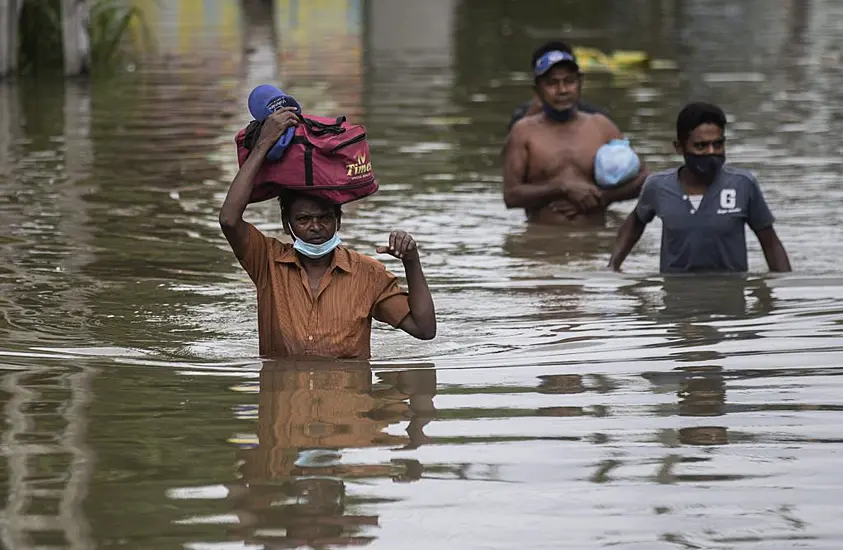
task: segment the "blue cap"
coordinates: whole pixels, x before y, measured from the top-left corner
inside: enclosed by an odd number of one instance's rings
[[[270,114],[284,107],[294,107],[300,114],[301,108],[296,100],[275,86],[264,84],[256,87],[250,94],[248,100],[248,108],[253,117],[257,120],[263,120]]]
[[[579,67],[575,56],[571,53],[558,50],[553,50],[542,55],[537,61],[534,68],[534,77],[538,77],[543,75],[558,63],[567,62],[572,63],[579,71]]]

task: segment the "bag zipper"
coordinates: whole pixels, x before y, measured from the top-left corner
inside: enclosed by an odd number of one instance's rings
[[[336,152],[338,150],[345,147],[365,140],[367,136],[365,132],[351,139],[336,146],[328,151],[330,153]]]

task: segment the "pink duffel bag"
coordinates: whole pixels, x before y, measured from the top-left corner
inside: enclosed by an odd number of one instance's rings
[[[278,196],[285,189],[306,193],[323,199],[335,204],[343,204],[369,196],[377,191],[378,185],[372,169],[365,127],[361,125],[349,123],[344,116],[333,118],[310,115],[300,115],[300,122],[296,129],[292,140],[278,161],[265,160],[256,178],[250,202],[259,202]],[[237,133],[235,140],[239,165],[243,165],[259,136],[263,123],[256,120]]]

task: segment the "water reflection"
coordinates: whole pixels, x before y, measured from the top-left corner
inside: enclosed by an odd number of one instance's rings
[[[556,374],[539,376],[540,382],[538,388],[538,393],[549,394],[555,394],[566,395],[582,393],[586,391],[583,382],[582,376],[577,374]],[[554,406],[550,407],[541,407],[536,410],[537,416],[548,416],[569,417],[582,416],[586,414],[583,408],[579,406]]]
[[[91,402],[93,370],[84,367],[69,373],[59,369],[44,368],[7,374],[2,377],[3,412],[5,428],[2,438],[2,455],[4,459],[0,468],[5,505],[0,514],[0,541],[5,549],[23,549],[51,545],[82,549],[93,547],[89,523],[82,505],[86,497],[93,472],[93,453],[86,439],[88,418],[84,412]]]
[[[560,271],[565,272],[579,271],[585,266],[593,265],[602,261],[607,263],[616,234],[614,230],[618,221],[616,211],[608,214],[609,219],[608,229],[598,229],[586,231],[542,225],[530,224],[521,229],[507,233],[502,247],[506,255],[516,259],[540,262],[557,266]]]
[[[683,374],[680,379],[677,395],[679,399],[679,415],[687,417],[719,417],[725,413],[726,395],[726,386],[724,380],[722,367],[716,366],[702,366],[698,367],[680,367],[676,370]],[[692,426],[680,428],[678,435],[679,441],[686,445],[724,445],[728,443],[728,434],[726,426],[712,425],[710,420],[703,425]]]
[[[229,497],[239,521],[235,534],[251,544],[267,544],[271,547],[343,545],[365,544],[375,539],[378,516],[365,511],[375,502],[365,496],[364,479],[389,478],[404,482],[419,479],[423,469],[417,461],[394,459],[387,463],[367,464],[344,460],[344,451],[374,447],[390,447],[396,450],[417,448],[425,442],[424,426],[437,415],[432,401],[436,391],[436,372],[418,364],[413,370],[379,372],[377,384],[372,382],[372,366],[367,362],[305,361],[265,362],[260,371],[256,441],[239,439],[242,448],[238,484],[229,485]],[[388,426],[409,420],[405,435],[393,435],[387,431]]]
[[[716,366],[702,366],[698,367],[680,367],[680,372],[684,373],[679,385],[678,395],[679,399],[679,416],[703,416],[707,417],[723,415],[724,411],[726,391],[722,367]]]
[[[842,285],[835,251],[843,236],[843,190],[839,187],[840,139],[831,131],[841,104],[840,3],[830,0],[743,3],[645,0],[546,1],[534,0],[264,2],[196,1],[134,2],[148,10],[160,53],[125,75],[89,85],[26,81],[0,84],[0,211],[7,230],[0,238],[0,371],[5,427],[0,451],[1,537],[9,549],[53,546],[211,549],[248,540],[270,547],[335,541],[336,545],[478,547],[777,547],[827,548],[841,537],[835,457],[840,453]],[[501,203],[498,156],[509,113],[531,94],[524,64],[539,41],[559,37],[602,50],[641,49],[680,68],[588,75],[585,98],[607,108],[635,141],[654,170],[668,166],[675,108],[691,96],[716,95],[729,107],[733,160],[757,172],[798,272],[784,277],[668,278],[657,277],[658,229],[648,230],[622,276],[604,271],[616,221],[602,231],[565,233],[529,226]],[[373,353],[386,362],[363,365],[257,365],[253,289],[218,231],[217,210],[234,171],[232,136],[245,117],[245,98],[252,86],[268,79],[293,88],[313,107],[360,117],[370,131],[381,191],[369,201],[348,208],[344,239],[366,253],[394,226],[409,229],[424,246],[430,281],[442,316],[441,338],[422,348],[389,330],[373,330]],[[279,229],[276,204],[250,206],[248,218],[270,232]],[[392,362],[407,359],[435,360],[436,369]],[[564,543],[555,531],[560,513],[569,519]],[[751,258],[761,260],[757,244],[750,241]],[[621,217],[632,204],[612,206]]]
[[[641,317],[650,319],[666,329],[673,357],[678,361],[686,362],[715,361],[724,358],[724,342],[737,340],[742,341],[762,338],[760,333],[765,324],[752,322],[764,319],[776,309],[776,303],[772,291],[765,278],[739,276],[715,276],[703,278],[680,276],[659,277],[623,287],[622,291],[635,296],[635,310]]]

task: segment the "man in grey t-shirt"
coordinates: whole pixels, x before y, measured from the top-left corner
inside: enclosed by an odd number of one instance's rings
[[[677,153],[684,155],[685,163],[682,167],[654,174],[646,180],[637,206],[620,228],[609,264],[612,269],[619,270],[623,261],[640,238],[646,225],[658,215],[663,221],[660,268],[661,273],[708,272],[746,272],[748,268],[745,225],[749,225],[758,238],[771,271],[791,271],[788,256],[773,227],[774,220],[756,180],[748,171],[724,165],[726,116],[718,106],[702,103],[691,103],[681,111],[677,120],[677,139],[674,143]]]

